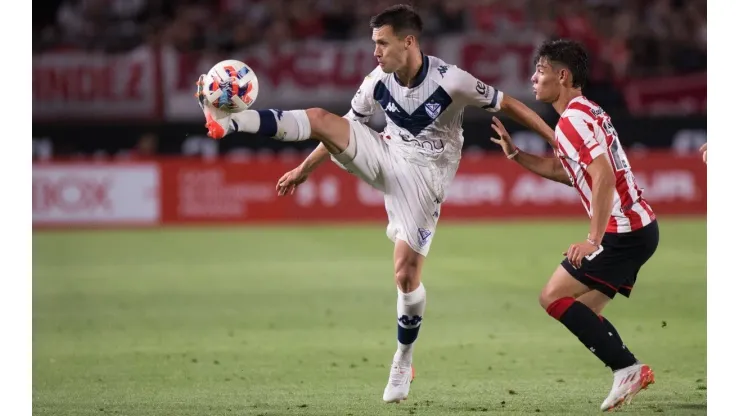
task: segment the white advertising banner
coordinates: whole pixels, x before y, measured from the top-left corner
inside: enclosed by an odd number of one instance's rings
[[[159,186],[160,178],[158,166],[154,163],[131,165],[127,166],[58,164],[47,166],[39,164],[33,166],[32,192],[33,198],[33,225],[53,225],[76,224],[84,225],[105,224],[138,224],[145,225],[158,223],[160,218],[160,193]]]

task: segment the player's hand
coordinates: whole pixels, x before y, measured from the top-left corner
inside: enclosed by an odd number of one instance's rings
[[[702,158],[704,163],[706,164],[707,162],[707,143],[704,143],[700,148],[700,152],[702,152]]]
[[[493,123],[491,125],[492,129],[498,134],[499,138],[491,137],[491,141],[501,146],[504,153],[508,156],[512,154],[516,151],[516,147],[508,132],[504,126],[498,118],[494,116],[492,119]]]
[[[569,262],[576,268],[581,268],[583,258],[588,256],[592,254],[600,248],[596,245],[595,245],[588,241],[573,244],[569,247],[568,251],[562,254],[567,257]]]
[[[278,190],[278,196],[283,196],[289,193],[292,195],[295,191],[298,186],[306,181],[309,175],[307,172],[304,172],[303,168],[300,166],[284,174],[278,181],[276,187],[277,192]]]

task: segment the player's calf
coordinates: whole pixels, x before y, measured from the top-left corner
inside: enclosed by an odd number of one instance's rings
[[[610,332],[611,324],[607,326],[601,317],[595,313],[590,307],[575,298],[587,292],[589,288],[576,280],[560,265],[540,295],[540,303],[549,315],[560,322],[576,336],[593,354],[614,371],[634,365],[637,361],[634,356],[624,345],[619,337],[615,336],[616,330]]]
[[[382,399],[387,402],[397,402],[406,398],[409,392],[410,384],[413,379],[412,354],[414,344],[418,336],[426,304],[426,290],[420,279],[423,256],[415,252],[403,240],[398,240],[394,253],[395,277],[397,288],[397,341],[398,347],[392,362],[390,375]]]
[[[219,116],[217,112],[206,107],[204,108],[209,136],[216,139],[222,138],[230,133],[238,131],[250,133],[272,138],[281,141],[302,141],[313,138],[324,143],[330,153],[335,154],[342,152],[347,148],[350,140],[350,130],[349,123],[346,119],[319,108],[313,108],[305,110],[280,110],[276,109],[264,110],[247,110],[237,113]]]
[[[411,362],[411,356],[414,343],[418,336],[423,317],[426,301],[426,292],[423,284],[419,284],[417,288],[410,292],[405,293],[398,289],[397,306],[397,333],[398,349],[394,359]]]
[[[278,110],[248,110],[233,114],[227,117],[216,118],[214,112],[205,108],[208,134],[212,138],[219,139],[233,132],[238,131],[256,134],[276,139],[282,141],[300,141],[309,139],[311,135],[311,125],[306,110],[292,110],[288,111]]]
[[[397,308],[398,332],[398,350],[395,358],[405,361],[411,361],[411,355],[413,344],[416,340],[420,327],[426,302],[426,292],[421,280],[421,269],[424,257],[410,248],[404,241],[398,240],[394,251],[395,281],[398,289]]]

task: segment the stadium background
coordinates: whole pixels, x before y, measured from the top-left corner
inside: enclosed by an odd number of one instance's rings
[[[239,133],[216,142],[205,137],[202,115],[193,96],[196,77],[222,58],[247,61],[260,78],[260,95],[254,108],[324,108],[343,115],[363,77],[374,67],[368,18],[394,1],[253,0],[187,1],[161,0],[58,0],[33,11],[34,414],[380,414],[400,412],[377,406],[394,340],[391,247],[384,236],[383,196],[327,163],[292,198],[278,200],[273,189],[278,176],[300,162],[316,143],[287,144]],[[533,101],[530,83],[534,47],[545,38],[568,37],[584,42],[592,56],[592,81],[584,92],[610,113],[644,192],[661,219],[662,247],[644,271],[632,300],[609,306],[622,335],[657,368],[659,384],[645,396],[638,410],[689,414],[706,413],[706,170],[696,150],[706,141],[706,2],[689,0],[429,1],[415,4],[425,20],[424,52],[441,57],[532,106],[552,125],[558,118],[551,108]],[[432,299],[419,346],[420,377],[405,410],[436,414],[495,410],[573,414],[594,409],[611,382],[588,356],[536,306],[536,295],[567,245],[582,238],[588,222],[574,190],[534,177],[504,158],[490,141],[489,114],[473,108],[466,110],[464,158],[445,207],[424,276]],[[535,153],[548,153],[540,138],[504,118],[518,146]],[[382,129],[382,113],[370,124]]]

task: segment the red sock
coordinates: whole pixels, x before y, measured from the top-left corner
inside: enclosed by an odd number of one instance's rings
[[[557,300],[551,303],[546,309],[547,313],[555,319],[559,321],[567,309],[575,302],[575,298],[571,297],[565,297]]]

